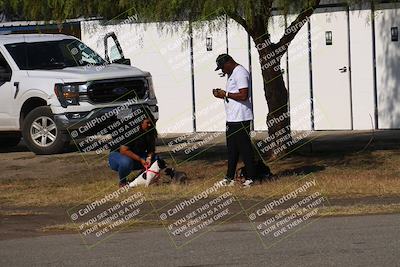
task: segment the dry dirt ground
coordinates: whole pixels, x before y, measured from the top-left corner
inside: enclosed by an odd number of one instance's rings
[[[400,131],[372,131],[354,133],[346,132],[317,132],[305,139],[301,147],[284,158],[275,160],[268,163],[277,181],[263,183],[248,189],[237,187],[231,189],[244,206],[250,206],[263,200],[279,195],[282,190],[295,188],[296,181],[305,176],[312,176],[317,180],[321,191],[329,200],[330,208],[325,211],[325,215],[338,215],[380,213],[400,213]],[[0,150],[0,239],[6,239],[55,233],[60,231],[67,232],[75,231],[67,212],[72,206],[87,204],[97,196],[117,190],[117,174],[107,167],[107,155],[83,154],[75,151],[73,144],[65,154],[46,156],[37,156],[27,150],[22,141],[17,148]],[[196,156],[190,157],[181,152],[172,154],[167,144],[177,136],[164,136],[159,140],[158,151],[167,163],[188,174],[188,185],[164,184],[143,190],[156,208],[174,199],[181,199],[201,191],[223,177],[226,167],[226,150],[223,138],[207,145]],[[140,225],[159,225],[157,213],[150,210],[148,216]],[[245,215],[237,211],[238,215],[232,220],[237,221],[247,220]],[[263,139],[262,132],[254,138]]]

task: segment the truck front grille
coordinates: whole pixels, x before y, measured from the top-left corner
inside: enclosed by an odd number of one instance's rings
[[[102,103],[118,101],[125,101],[129,99],[145,99],[147,92],[147,80],[143,78],[126,78],[122,79],[102,80],[92,82],[88,85],[87,94],[88,99],[92,102],[97,103]]]

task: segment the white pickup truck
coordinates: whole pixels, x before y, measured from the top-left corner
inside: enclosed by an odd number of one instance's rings
[[[157,100],[153,88],[151,74],[130,65],[130,60],[125,58],[114,32],[105,36],[105,60],[99,55],[75,37],[59,34],[55,35],[43,34],[21,34],[0,35],[0,146],[12,146],[18,144],[22,136],[27,147],[36,154],[53,154],[62,152],[67,143],[71,141],[70,132],[78,122],[89,121],[95,116],[100,116],[121,103],[125,101],[134,99],[134,104],[145,108],[153,115],[154,119],[158,120],[158,111]]]

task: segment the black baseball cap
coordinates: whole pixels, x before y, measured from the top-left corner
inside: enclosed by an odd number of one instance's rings
[[[216,71],[223,68],[223,65],[227,62],[231,60],[233,60],[233,59],[230,55],[226,54],[222,54],[218,56],[216,60],[217,68],[214,70]]]

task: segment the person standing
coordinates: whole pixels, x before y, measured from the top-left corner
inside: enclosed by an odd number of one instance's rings
[[[230,186],[234,185],[234,178],[237,164],[240,156],[244,163],[248,176],[242,185],[247,187],[253,184],[253,178],[255,174],[255,170],[253,154],[253,149],[249,134],[250,130],[250,125],[253,119],[253,113],[249,90],[249,73],[244,67],[239,64],[228,54],[221,54],[216,58],[217,67],[215,71],[222,70],[222,76],[228,75],[226,90],[218,89],[213,90],[214,97],[224,99],[226,115],[226,138],[228,154],[228,167],[226,177],[219,183],[224,186]]]

